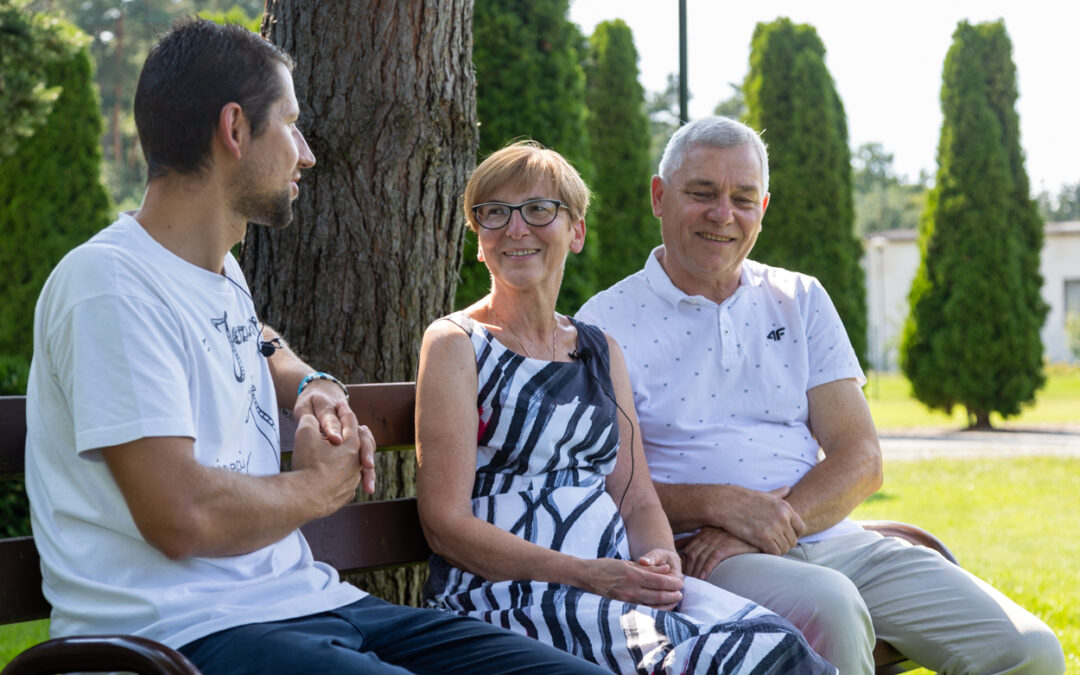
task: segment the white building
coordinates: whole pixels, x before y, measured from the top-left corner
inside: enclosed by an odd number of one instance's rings
[[[866,274],[869,359],[875,368],[894,371],[898,366],[898,354],[901,332],[908,313],[908,293],[920,261],[916,231],[912,230],[892,230],[874,234],[866,240],[863,264]],[[1080,221],[1045,224],[1045,241],[1040,267],[1044,281],[1042,296],[1050,309],[1041,333],[1046,359],[1056,362],[1075,362],[1076,358],[1072,355],[1066,331],[1066,316],[1071,315],[1080,316]]]

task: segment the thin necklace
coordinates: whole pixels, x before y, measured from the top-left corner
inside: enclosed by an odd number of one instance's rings
[[[527,357],[532,358],[531,354],[523,341],[506,321],[498,314],[493,305],[491,305],[491,310],[502,326],[506,328],[516,339]],[[558,314],[555,312],[555,324],[552,333],[551,345],[552,355],[551,360],[554,361],[556,352],[556,334],[558,326]]]

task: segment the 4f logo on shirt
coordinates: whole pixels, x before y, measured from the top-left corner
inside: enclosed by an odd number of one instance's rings
[[[779,342],[783,336],[786,329],[782,327],[774,329],[767,334],[767,339]]]

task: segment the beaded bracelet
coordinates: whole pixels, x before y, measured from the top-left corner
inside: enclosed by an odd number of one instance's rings
[[[297,391],[297,397],[301,394],[307,385],[316,380],[326,380],[337,384],[341,389],[347,400],[349,395],[346,385],[335,377],[326,373],[320,372],[313,372],[302,379]]]

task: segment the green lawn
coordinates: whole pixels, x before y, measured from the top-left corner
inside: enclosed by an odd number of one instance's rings
[[[1080,672],[1080,539],[1072,534],[1080,515],[1080,458],[1025,457],[1004,459],[895,461],[885,463],[885,486],[855,511],[854,517],[864,519],[890,519],[912,523],[931,531],[949,547],[962,565],[1044,620],[1056,632],[1065,650],[1068,672]]]
[[[48,638],[48,620],[42,620],[24,623],[0,626],[0,667],[4,666],[17,655],[26,649]]]
[[[898,373],[869,373],[865,392],[878,430],[927,427],[943,427],[962,428],[967,426],[966,411],[962,406],[954,407],[951,416],[939,411],[931,411],[911,397],[911,387],[907,380]],[[1025,408],[1019,416],[1005,420],[995,413],[990,416],[994,426],[1015,427],[1046,425],[1080,424],[1080,367],[1054,365],[1047,368],[1047,384],[1037,395],[1034,405]]]

